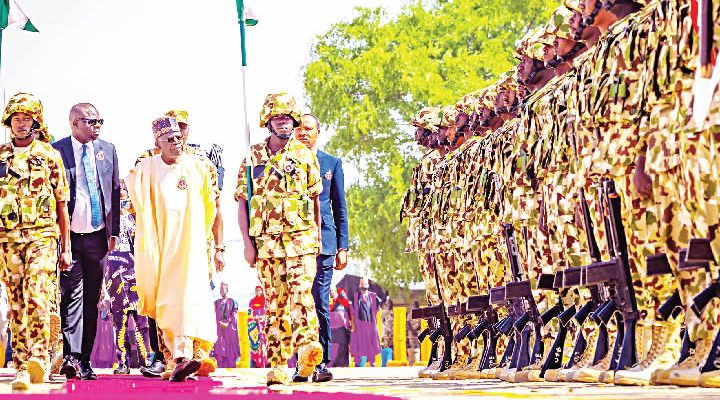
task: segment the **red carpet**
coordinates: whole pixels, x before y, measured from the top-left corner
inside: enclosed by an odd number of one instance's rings
[[[27,399],[100,399],[135,400],[165,400],[217,398],[221,399],[244,398],[280,399],[287,400],[291,399],[334,400],[378,400],[392,399],[390,397],[362,394],[354,394],[288,391],[274,392],[264,386],[236,388],[230,387],[223,387],[222,381],[209,378],[202,378],[198,381],[192,381],[177,383],[145,378],[136,375],[124,376],[102,375],[98,381],[70,381],[44,393],[38,393],[34,387],[31,393],[16,392],[12,394],[0,395],[0,398]],[[10,383],[11,377],[2,376],[3,381]]]

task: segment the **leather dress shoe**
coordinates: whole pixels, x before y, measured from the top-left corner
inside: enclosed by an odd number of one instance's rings
[[[327,382],[332,380],[333,376],[332,372],[328,370],[325,363],[320,363],[316,368],[313,374],[313,382]]]
[[[97,376],[95,372],[93,370],[89,361],[82,361],[80,364],[80,378],[83,380],[97,380]]]
[[[130,370],[126,363],[120,363],[116,369],[114,369],[113,374],[118,375],[123,375],[130,374]]]
[[[177,363],[170,377],[170,382],[181,382],[186,380],[189,376],[198,371],[201,365],[201,362],[190,358],[185,358]]]
[[[80,379],[80,371],[81,369],[79,360],[75,356],[71,355],[66,355],[60,369],[60,374],[64,375],[68,379]]]
[[[303,383],[308,382],[309,379],[306,377],[301,377],[298,372],[297,368],[296,368],[293,374],[292,378],[292,382],[297,383]]]
[[[156,360],[149,366],[145,366],[140,368],[140,372],[144,377],[153,378],[160,378],[162,374],[165,370],[165,365],[162,361]]]

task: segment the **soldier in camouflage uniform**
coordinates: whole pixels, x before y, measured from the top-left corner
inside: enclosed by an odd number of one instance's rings
[[[267,377],[267,384],[287,384],[289,380],[286,370],[294,345],[298,354],[298,368],[293,380],[306,380],[322,360],[323,350],[318,340],[318,322],[311,290],[316,270],[316,256],[320,246],[319,195],[323,190],[317,158],[309,149],[292,136],[293,128],[299,126],[301,115],[293,97],[286,93],[267,95],[260,117],[260,126],[268,128],[271,135],[264,142],[251,146],[252,197],[248,199],[248,180],[245,162],[240,167],[235,198],[239,203],[240,221],[245,247],[245,258],[251,266],[256,267],[268,301],[267,314],[268,357],[272,368]],[[249,200],[250,214],[247,207]]]
[[[417,252],[420,271],[426,290],[426,297],[428,305],[432,306],[440,304],[440,294],[436,283],[435,266],[435,259],[428,246],[424,245],[430,238],[430,227],[433,221],[428,218],[429,214],[425,208],[432,194],[433,178],[441,158],[437,148],[437,140],[435,136],[438,131],[440,110],[435,107],[425,107],[410,121],[415,128],[415,140],[426,152],[412,171],[410,186],[405,196],[401,212],[401,219],[407,219],[408,226],[405,252]],[[442,349],[439,340],[433,343],[432,356],[428,367],[419,372],[419,377],[427,377],[439,369],[442,357],[438,356],[438,349]]]
[[[5,126],[11,129],[11,142],[0,146],[0,246],[3,256],[1,276],[7,288],[10,305],[11,344],[13,349],[13,363],[17,373],[11,387],[16,390],[27,390],[31,383],[43,383],[49,370],[50,328],[50,317],[52,312],[57,310],[57,273],[58,263],[62,270],[69,268],[72,262],[69,235],[69,217],[66,204],[69,199],[69,191],[60,154],[46,142],[35,139],[35,131],[43,131],[47,129],[43,122],[43,110],[41,102],[31,94],[19,93],[11,98],[4,112],[2,121]]]
[[[437,209],[435,215],[435,237],[440,251],[436,254],[436,262],[441,272],[439,276],[445,304],[449,306],[465,303],[470,295],[477,294],[478,285],[467,242],[473,238],[465,236],[469,233],[465,228],[465,222],[461,207],[461,201],[465,192],[460,178],[467,167],[464,157],[469,146],[458,146],[459,138],[465,135],[457,135],[455,123],[458,112],[455,105],[442,107],[440,114],[439,136],[442,144],[447,144],[449,151],[442,160],[435,177],[435,183],[441,185],[435,189],[433,207]],[[471,356],[470,339],[464,338],[455,344],[455,362],[449,369],[434,375],[432,379],[454,379],[458,373],[462,374]],[[466,325],[474,326],[477,321],[473,315],[461,315],[451,318],[451,325],[453,332],[458,332]]]

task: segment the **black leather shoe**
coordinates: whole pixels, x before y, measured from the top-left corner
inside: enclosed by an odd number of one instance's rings
[[[175,367],[170,378],[170,382],[181,382],[186,380],[189,376],[198,371],[201,365],[199,361],[188,358],[186,358],[178,362]]]
[[[83,380],[97,380],[97,376],[93,370],[89,361],[82,361],[80,364],[80,378]]]
[[[64,375],[68,379],[80,379],[80,371],[81,369],[79,360],[75,356],[71,355],[67,355],[64,359],[63,363],[60,369],[60,374]]]
[[[140,368],[140,372],[144,377],[153,378],[160,378],[162,374],[165,370],[165,365],[162,361],[156,360],[149,366],[145,367],[145,366]]]
[[[297,367],[292,377],[292,382],[297,383],[301,383],[308,382],[308,378],[306,377],[301,377],[298,373]]]
[[[320,363],[316,368],[313,374],[313,382],[318,382],[318,383],[331,381],[333,379],[333,375],[327,368],[325,363]]]
[[[118,375],[130,374],[130,370],[126,363],[120,363],[117,368],[113,371],[113,374]]]

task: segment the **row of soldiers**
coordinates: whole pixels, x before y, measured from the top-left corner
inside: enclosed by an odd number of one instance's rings
[[[717,188],[720,177],[720,94],[710,85],[712,100],[708,113],[693,103],[700,94],[697,75],[712,67],[701,54],[717,53],[720,2],[677,0],[566,0],[552,15],[546,26],[528,31],[515,52],[520,64],[494,84],[465,96],[455,105],[423,108],[413,120],[416,142],[427,151],[415,168],[400,216],[408,225],[407,252],[416,252],[425,285],[430,312],[416,314],[431,321],[432,361],[419,375],[436,379],[497,378],[512,382],[549,380],[613,383],[627,385],[670,384],[690,386],[720,387],[720,338],[715,329],[720,320],[718,270],[720,263],[720,217]],[[533,295],[516,294],[526,281]],[[527,312],[513,315],[513,304],[522,304]]]

